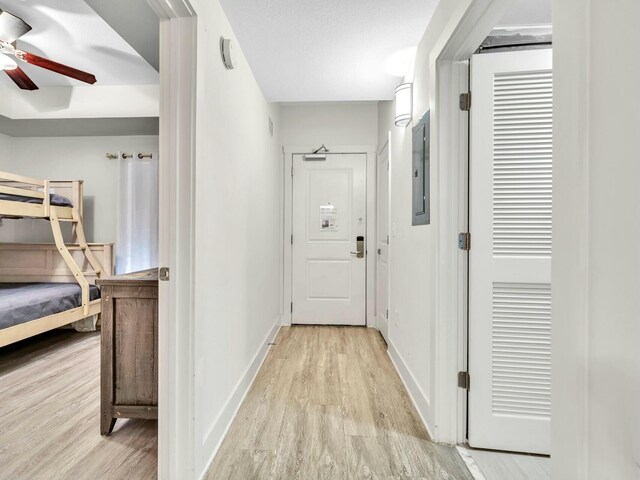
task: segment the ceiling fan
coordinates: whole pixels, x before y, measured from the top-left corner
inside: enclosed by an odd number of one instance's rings
[[[39,88],[20,67],[13,57],[19,60],[89,84],[96,84],[96,77],[92,74],[62,64],[16,48],[16,40],[32,30],[32,27],[20,18],[5,11],[0,10],[0,67],[13,81],[18,87],[24,90],[35,90]]]

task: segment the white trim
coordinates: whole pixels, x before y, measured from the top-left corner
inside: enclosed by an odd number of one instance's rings
[[[374,263],[376,267],[375,272],[374,298],[375,312],[375,325],[379,330],[378,315],[384,315],[387,317],[386,312],[378,312],[378,260],[377,249],[382,240],[378,236],[379,232],[378,225],[378,206],[380,201],[379,194],[377,190],[378,182],[378,172],[380,165],[380,160],[382,153],[386,150],[388,166],[387,180],[387,196],[386,200],[387,204],[388,219],[388,237],[391,238],[391,202],[392,156],[392,136],[391,131],[387,131],[387,140],[382,147],[379,148],[376,159],[376,178],[375,219],[376,223],[375,228],[375,236],[376,242],[373,249],[376,250]],[[391,291],[391,251],[390,244],[387,244],[387,307],[390,311]],[[386,331],[383,337],[388,342],[390,327],[389,318],[386,318]]]
[[[429,411],[431,407],[430,402],[427,396],[420,387],[414,376],[399,353],[392,341],[389,341],[387,352],[415,407],[429,435],[430,439],[434,440],[434,435],[426,419]]]
[[[194,299],[193,294],[195,241],[194,237],[195,151],[195,130],[197,55],[197,25],[194,11],[187,0],[146,0],[160,18],[160,55],[161,59],[160,86],[160,192],[159,251],[159,264],[170,268],[171,281],[160,282],[158,303],[159,315],[159,400],[158,423],[158,476],[160,480],[179,478],[193,478],[195,465],[194,418]]]
[[[290,307],[292,300],[292,246],[290,241],[292,233],[292,196],[293,180],[291,174],[293,155],[314,152],[313,146],[287,146],[283,147],[284,153],[284,208],[283,215],[284,219],[283,244],[283,326],[288,326],[292,324],[292,317]],[[376,240],[376,176],[377,150],[375,145],[326,145],[332,154],[365,154],[367,158],[367,238]],[[371,254],[371,247],[376,245],[367,239],[366,309],[366,325],[376,328],[375,309],[375,255]]]
[[[436,344],[438,359],[436,374],[436,410],[437,440],[458,443],[466,441],[466,391],[457,388],[455,380],[458,371],[463,371],[467,369],[466,338],[467,316],[467,253],[459,250],[457,244],[457,234],[468,230],[468,213],[467,120],[468,114],[458,110],[459,94],[468,91],[468,62],[447,62],[439,66],[439,74],[442,81],[437,82],[437,92],[442,101],[436,132],[446,132],[447,140],[435,143],[440,157],[449,161],[439,163],[440,198],[438,204],[438,215],[440,222],[436,240],[437,260],[437,298],[436,303],[438,323]]]
[[[251,362],[238,382],[213,423],[207,431],[203,443],[206,444],[213,438],[219,439],[203,471],[199,474],[197,478],[204,479],[216,456],[234,420],[261,368],[268,355],[270,345],[277,336],[281,327],[282,320],[279,317],[263,342],[261,347],[254,356]]]
[[[469,0],[467,4],[461,2],[451,21],[445,28],[430,55],[430,78],[433,120],[431,124],[432,160],[438,167],[438,213],[439,223],[436,241],[436,339],[434,391],[436,395],[434,419],[435,429],[435,441],[446,443],[463,443],[466,439],[466,394],[457,388],[456,380],[457,372],[466,368],[466,268],[467,254],[457,248],[457,234],[467,229],[467,176],[466,143],[462,140],[468,135],[465,126],[467,114],[459,111],[459,94],[465,92],[464,64],[508,9],[514,4],[516,0]]]
[[[457,445],[456,448],[457,451],[470,473],[474,480],[486,480],[486,478],[481,471],[475,460],[472,456],[469,450],[463,446]]]
[[[603,135],[593,108],[598,103],[594,97],[621,83],[599,79],[594,73],[594,68],[600,68],[602,54],[594,54],[597,33],[606,34],[609,25],[603,31],[596,12],[605,5],[586,1],[554,1],[554,32],[553,142],[552,297],[552,314],[557,321],[552,321],[552,369],[551,474],[553,478],[597,478],[599,469],[606,467],[613,477],[620,477],[613,468],[623,464],[622,455],[614,460],[614,452],[619,448],[625,449],[628,444],[622,429],[608,430],[613,448],[603,452],[603,434],[592,431],[600,425],[620,425],[621,415],[608,411],[607,418],[599,418],[591,402],[605,399],[594,392],[607,373],[617,375],[624,364],[621,358],[602,357],[592,343],[607,321],[602,309],[609,301],[606,317],[617,317],[617,311],[608,309],[613,306],[625,308],[609,293],[598,290],[603,281],[612,271],[598,266],[605,251],[612,246],[610,237],[604,244],[595,231],[601,228],[595,202],[601,201],[609,179],[599,177],[595,165],[603,160],[602,141],[594,142],[594,137]],[[637,218],[622,226],[617,233],[635,236]],[[627,316],[615,320],[615,329],[622,335],[628,324]],[[611,278],[612,287],[620,289],[625,279],[616,268],[616,277]],[[621,74],[630,79],[637,78],[637,66],[623,73],[609,72],[614,77]],[[620,25],[620,32],[630,32],[635,19],[632,15],[627,23]],[[634,410],[627,427],[635,431],[638,417]],[[616,194],[605,207],[617,208],[621,197]],[[620,122],[627,117],[618,106],[615,119]],[[630,45],[619,45],[625,56],[633,50]],[[617,35],[607,34],[607,47],[613,43]],[[623,405],[626,394],[620,391],[619,406]],[[628,250],[622,249],[612,255],[627,255]],[[612,408],[608,397],[601,407]],[[594,302],[604,292],[604,299]],[[617,170],[618,165],[606,163]],[[619,170],[619,175],[624,175],[625,170]],[[637,465],[628,469],[637,471]],[[620,139],[610,139],[614,144]]]
[[[161,20],[166,20],[180,18],[195,17],[196,15],[195,11],[188,0],[147,0],[147,2]]]

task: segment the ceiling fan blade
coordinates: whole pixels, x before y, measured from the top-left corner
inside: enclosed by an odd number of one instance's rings
[[[20,18],[14,15],[0,9],[0,39],[8,43],[12,43],[17,39],[21,37],[30,31],[33,28]]]
[[[28,52],[20,52],[19,58],[30,64],[76,79],[89,84],[93,84],[97,81],[94,75],[62,64],[39,56]]]
[[[38,87],[21,68],[18,67],[12,70],[3,70],[14,82],[18,87],[24,90],[38,90]]]

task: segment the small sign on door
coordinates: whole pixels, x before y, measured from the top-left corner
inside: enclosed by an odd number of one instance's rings
[[[326,205],[320,205],[320,227],[321,231],[338,231],[337,212],[337,208],[330,204]]]

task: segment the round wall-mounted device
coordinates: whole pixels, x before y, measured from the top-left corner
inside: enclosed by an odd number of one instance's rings
[[[229,70],[234,69],[232,40],[221,37],[220,40],[220,48],[222,60],[225,68]]]

